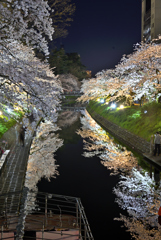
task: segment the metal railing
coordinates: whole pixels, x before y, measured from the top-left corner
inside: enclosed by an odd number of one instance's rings
[[[79,91],[63,91],[65,92],[61,95],[68,96],[79,96],[83,95],[83,93]]]
[[[67,196],[54,194],[30,191],[25,187],[24,190],[20,192],[11,193],[0,195],[0,235],[1,239],[25,239],[25,236],[28,235],[30,239],[62,239],[63,235],[65,239],[78,240],[76,239],[85,240],[94,240],[88,221],[86,217],[85,212],[80,199],[78,198]],[[11,209],[9,198],[14,198],[19,199]]]
[[[66,106],[61,106],[61,109],[59,109],[59,113],[61,111],[69,110],[67,111],[79,111],[84,110],[87,108],[85,106],[75,107],[77,106],[64,105]]]

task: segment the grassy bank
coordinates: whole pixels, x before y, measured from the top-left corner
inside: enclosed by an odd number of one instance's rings
[[[90,110],[90,109],[100,115],[106,119],[135,134],[147,140],[148,141],[150,141],[151,135],[156,133],[158,130],[161,134],[161,105],[160,103],[156,103],[154,102],[146,104],[142,107],[138,106],[126,107],[122,109],[117,108],[112,110],[109,106],[105,104],[101,104],[97,102],[91,101],[88,106],[86,110]]]
[[[14,111],[9,118],[8,113],[7,115],[6,111],[2,111],[2,110],[1,108],[0,123],[0,139],[4,133],[18,122],[15,120],[19,120],[20,121],[24,114],[23,112],[19,111]],[[13,117],[11,116],[14,115]]]

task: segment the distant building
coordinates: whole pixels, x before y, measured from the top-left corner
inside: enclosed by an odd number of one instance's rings
[[[161,33],[161,0],[142,0],[142,31],[141,35],[142,39],[141,40],[145,42],[149,42],[154,39],[158,38]]]

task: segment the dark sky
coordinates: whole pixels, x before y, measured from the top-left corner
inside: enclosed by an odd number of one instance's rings
[[[76,11],[73,18],[75,20],[71,23],[71,27],[68,28],[69,33],[67,37],[61,40],[61,42],[64,46],[65,51],[68,53],[72,52],[76,52],[80,55],[82,64],[85,65],[87,70],[92,70],[93,75],[94,74],[103,69],[113,68],[117,65],[121,58],[123,54],[127,54],[132,53],[133,49],[133,45],[141,41],[141,0],[73,0],[76,5]]]

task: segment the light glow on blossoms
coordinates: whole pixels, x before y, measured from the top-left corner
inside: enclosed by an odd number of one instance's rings
[[[106,101],[104,99],[100,99],[100,103],[104,103]]]
[[[124,105],[120,105],[119,109],[120,107],[120,109],[124,109]]]
[[[0,46],[1,42],[4,47],[4,40],[9,39],[15,40],[23,42],[28,46],[31,46],[39,49],[45,53],[45,56],[49,54],[48,50],[48,46],[47,37],[52,41],[52,36],[54,32],[52,25],[52,20],[50,17],[50,12],[51,10],[46,0],[21,0],[17,1],[11,0],[6,3],[5,5],[4,1],[1,1],[0,6],[0,14],[1,18],[0,25],[1,33]]]
[[[61,140],[56,132],[56,131],[60,129],[54,124],[48,121],[44,122],[46,123],[41,123],[41,124],[38,128],[36,134],[36,136],[33,141],[31,146],[28,164],[26,177],[25,184],[30,190],[36,190],[37,188],[37,184],[40,179],[44,177],[50,181],[50,177],[55,177],[58,173],[57,168],[56,161],[54,157],[54,154],[57,150],[59,148],[63,145],[63,140]]]
[[[112,103],[110,107],[113,109],[117,108],[116,107],[116,104],[114,103]]]
[[[10,106],[19,105],[27,112],[31,112],[35,108],[37,109],[39,117],[48,118],[52,119],[52,122],[56,120],[57,115],[53,110],[60,106],[60,93],[63,92],[61,85],[57,78],[50,69],[47,60],[42,61],[35,57],[35,49],[47,56],[49,54],[48,47],[48,39],[52,40],[52,36],[54,32],[52,25],[52,21],[50,17],[50,12],[51,10],[46,0],[21,0],[17,1],[11,0],[5,0],[0,2],[0,27],[1,31],[0,44],[0,96],[0,102],[5,105]]]
[[[11,109],[8,108],[7,111],[9,113],[11,113]]]
[[[121,59],[119,64],[113,69],[102,70],[96,74],[95,78],[84,80],[82,82],[81,92],[84,94],[79,98],[79,101],[86,102],[90,100],[95,100],[104,96],[108,97],[110,102],[117,100],[121,100],[123,98],[127,99],[127,96],[131,96],[131,101],[140,100],[144,98],[150,101],[156,101],[161,95],[160,91],[161,87],[161,44],[149,43],[151,44],[144,43],[136,44],[133,54],[124,55]]]
[[[41,61],[35,57],[32,49],[26,46],[24,46],[20,43],[16,41],[6,41],[7,45],[7,51],[6,48],[1,48],[0,53],[0,67],[1,77],[0,81],[1,85],[1,103],[7,105],[11,103],[7,99],[12,99],[12,105],[18,105],[29,110],[28,107],[31,111],[35,107],[40,110],[40,114],[45,117],[50,117],[54,120],[56,114],[53,110],[60,105],[60,93],[63,91],[59,82],[57,78],[50,69],[48,64]]]

